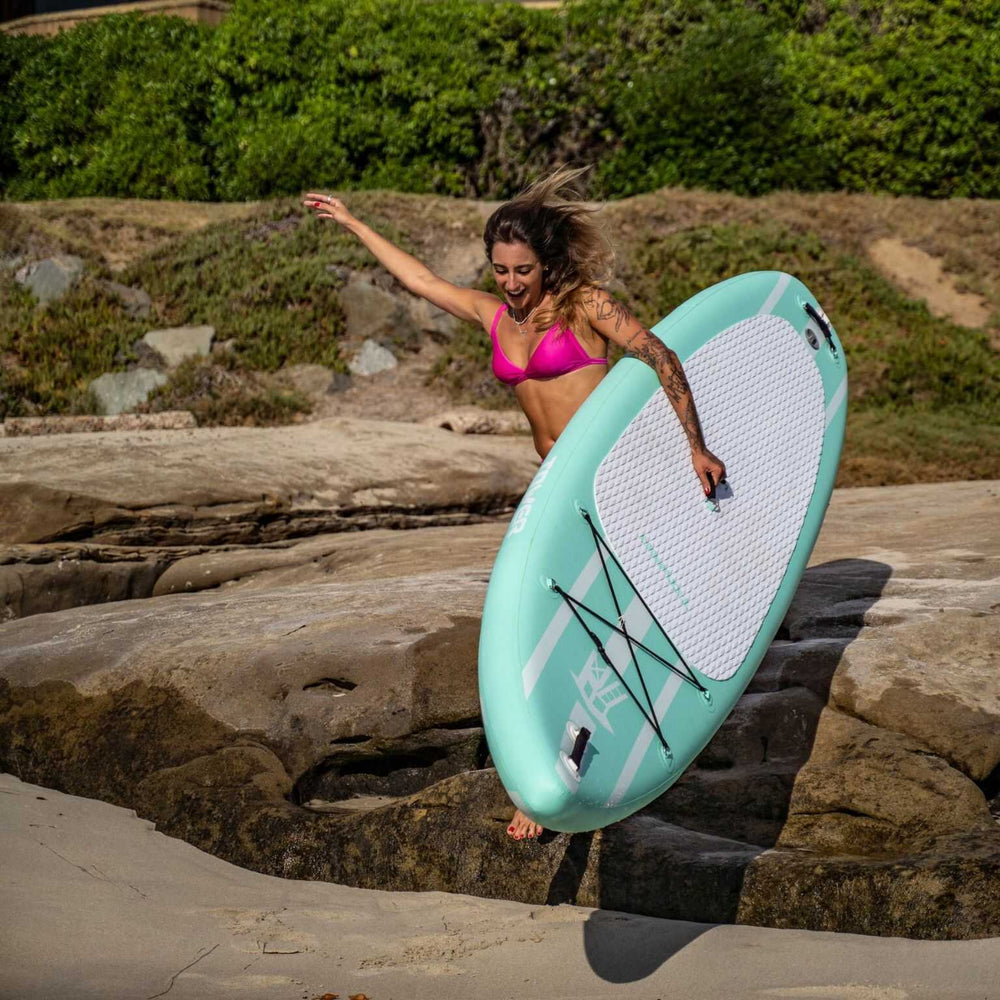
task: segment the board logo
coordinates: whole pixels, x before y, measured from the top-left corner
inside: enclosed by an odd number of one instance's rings
[[[649,554],[657,566],[665,576],[675,596],[683,608],[686,610],[689,603],[688,599],[683,593],[682,589],[667,566],[666,566],[653,546],[643,533],[640,538]]]
[[[543,484],[549,472],[559,456],[553,456],[543,463],[530,487],[522,499],[515,514],[508,531],[509,535],[520,533],[525,528],[534,503]]]
[[[572,674],[583,701],[590,713],[604,728],[613,733],[613,729],[608,720],[609,711],[629,697],[625,686],[611,668],[598,663],[597,653],[592,653],[579,674]]]

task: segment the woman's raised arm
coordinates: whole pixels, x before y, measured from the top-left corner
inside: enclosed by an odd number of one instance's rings
[[[615,300],[606,290],[594,287],[587,290],[583,301],[591,327],[604,337],[629,351],[655,371],[666,394],[676,413],[691,447],[693,465],[706,493],[710,493],[712,484],[716,485],[725,478],[725,465],[707,449],[690,387],[677,355],[649,330],[643,327],[624,305]]]
[[[303,205],[314,210],[318,219],[330,219],[355,235],[373,254],[384,267],[411,292],[426,299],[460,319],[475,322],[488,326],[499,303],[497,298],[484,291],[457,286],[438,276],[419,260],[399,248],[350,213],[340,199],[322,194],[309,193],[304,196]]]

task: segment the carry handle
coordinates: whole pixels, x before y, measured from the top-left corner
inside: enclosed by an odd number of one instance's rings
[[[825,338],[832,353],[836,356],[837,350],[829,324],[809,302],[803,304],[805,310],[809,316],[820,328]]]
[[[575,738],[574,745],[569,757],[569,759],[575,767],[577,771],[579,771],[585,750],[591,736],[590,730],[585,727],[581,727]]]

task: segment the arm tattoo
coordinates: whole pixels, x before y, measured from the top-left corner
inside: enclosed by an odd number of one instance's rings
[[[626,306],[618,302],[604,289],[594,289],[584,298],[585,305],[593,309],[595,317],[598,321],[613,320],[616,334],[632,317],[630,312]]]
[[[704,440],[689,384],[676,354],[654,335],[645,330],[641,330],[646,336],[645,340],[632,348],[634,355],[656,371],[663,387],[681,423],[682,427],[692,446],[704,448]]]

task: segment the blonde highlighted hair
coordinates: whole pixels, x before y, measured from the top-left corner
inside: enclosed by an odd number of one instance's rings
[[[587,287],[602,284],[610,280],[613,274],[614,252],[610,239],[594,217],[598,209],[584,204],[576,182],[590,167],[571,169],[563,167],[540,179],[494,212],[487,222],[484,232],[486,255],[491,260],[495,243],[524,243],[537,255],[543,267],[543,289],[552,295],[551,304],[535,316],[535,329],[547,329],[557,322],[563,326],[580,329],[587,322],[583,302]]]

